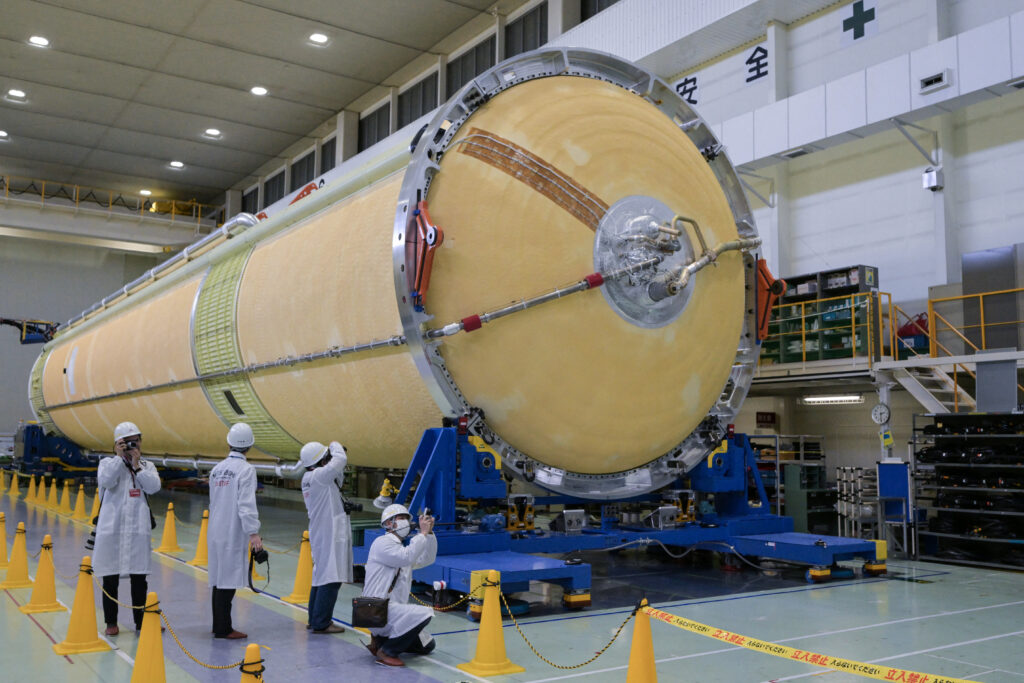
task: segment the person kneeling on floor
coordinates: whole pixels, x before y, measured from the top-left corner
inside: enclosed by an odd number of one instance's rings
[[[411,589],[413,569],[424,567],[434,562],[437,552],[437,540],[433,533],[434,518],[428,515],[419,516],[419,533],[409,538],[411,531],[411,516],[407,508],[396,503],[385,508],[381,517],[381,524],[388,532],[373,540],[365,567],[365,582],[362,597],[389,598],[387,625],[370,629],[371,642],[366,646],[380,664],[391,666],[405,666],[399,657],[401,653],[429,654],[436,645],[434,638],[423,630],[433,617],[432,607],[407,604]]]

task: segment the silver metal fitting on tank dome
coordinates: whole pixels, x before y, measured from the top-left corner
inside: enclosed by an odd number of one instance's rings
[[[395,215],[392,249],[395,290],[402,326],[414,362],[437,406],[449,417],[469,415],[468,429],[499,451],[505,471],[557,493],[600,500],[639,495],[666,486],[689,471],[720,443],[747,394],[757,361],[756,328],[756,263],[751,251],[761,244],[737,174],[709,126],[672,88],[651,73],[613,55],[575,48],[542,48],[512,58],[484,72],[447,101],[417,138],[401,189]],[[620,198],[600,219],[594,242],[594,276],[493,313],[504,315],[571,293],[602,285],[602,295],[616,313],[634,325],[649,328],[665,326],[682,315],[694,293],[689,280],[701,269],[710,265],[725,251],[742,251],[745,278],[744,317],[730,376],[702,422],[679,444],[639,468],[607,474],[587,474],[550,466],[528,453],[522,453],[487,426],[486,417],[467,402],[453,379],[438,348],[445,336],[463,331],[465,322],[433,321],[436,328],[427,334],[424,327],[432,318],[414,300],[409,287],[409,271],[414,265],[407,250],[407,238],[415,228],[414,214],[440,168],[438,163],[457,133],[478,108],[503,91],[530,80],[556,76],[591,78],[614,84],[642,98],[674,122],[704,156],[726,198],[740,239],[716,245],[706,245],[699,224],[654,198],[638,195]],[[488,320],[486,314],[473,317],[477,327]]]

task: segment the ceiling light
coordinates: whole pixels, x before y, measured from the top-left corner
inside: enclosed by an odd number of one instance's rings
[[[39,47],[49,47],[49,40],[44,37],[35,35],[30,37],[28,41],[31,45]]]
[[[804,396],[800,401],[805,405],[828,405],[851,404],[859,404],[864,402],[864,397],[860,394],[850,394],[848,395],[818,395]]]
[[[174,160],[169,162],[170,167],[171,167],[175,169],[180,169],[184,168],[184,163],[180,161]]]
[[[223,135],[220,130],[215,128],[209,128],[204,131],[204,136],[210,138],[219,138]]]
[[[255,95],[259,96],[263,96],[268,94],[267,88],[260,86],[255,86],[251,88],[250,92]]]
[[[0,130],[0,139],[6,139],[8,138],[8,134],[5,130]]]
[[[13,88],[7,91],[7,99],[17,101],[24,101],[26,97],[26,92],[22,90]]]
[[[152,192],[147,189],[143,189],[139,191],[139,194],[143,196],[151,196]]]
[[[329,39],[325,34],[319,33],[314,33],[309,36],[309,41],[315,44],[319,45],[323,45],[327,43]]]

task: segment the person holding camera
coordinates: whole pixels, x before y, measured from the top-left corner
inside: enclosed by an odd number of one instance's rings
[[[388,531],[374,540],[370,548],[366,565],[363,597],[389,598],[387,624],[380,628],[370,628],[371,642],[366,646],[382,665],[398,667],[405,665],[398,655],[403,653],[430,654],[436,645],[434,638],[423,630],[432,618],[434,610],[430,607],[408,604],[413,570],[430,565],[437,557],[437,540],[433,533],[434,518],[422,513],[419,518],[419,533],[411,537],[411,516],[405,505],[393,504],[382,510],[381,525]]]
[[[226,439],[232,452],[211,470],[209,477],[208,562],[208,579],[211,590],[214,638],[245,639],[247,634],[235,630],[232,625],[231,608],[235,591],[248,585],[249,548],[260,552],[263,548],[259,533],[260,525],[255,498],[257,482],[255,468],[246,461],[246,453],[254,445],[254,437],[251,427],[245,423],[236,423],[230,429]]]
[[[92,562],[95,574],[102,577],[103,596],[102,601],[107,637],[119,634],[117,600],[120,576],[130,576],[131,605],[144,606],[148,590],[147,576],[150,571],[151,535],[153,524],[147,498],[161,489],[161,480],[154,465],[140,458],[141,431],[133,422],[122,422],[114,429],[115,455],[101,459],[98,468],[97,477],[100,505],[96,526]],[[137,632],[141,629],[144,609],[138,608],[132,611]]]
[[[299,466],[305,468],[301,488],[309,519],[309,539],[313,562],[313,575],[308,607],[308,627],[314,633],[341,633],[345,628],[333,623],[333,612],[342,582],[352,583],[352,546],[350,522],[346,502],[341,494],[347,457],[344,447],[334,440],[328,447],[318,442],[308,442],[300,451]]]

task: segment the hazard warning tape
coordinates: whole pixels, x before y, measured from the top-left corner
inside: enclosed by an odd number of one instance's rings
[[[936,675],[876,665],[797,649],[753,638],[716,628],[649,607],[643,607],[642,611],[652,617],[674,626],[730,644],[771,655],[878,680],[908,683],[978,683],[969,680]]]

